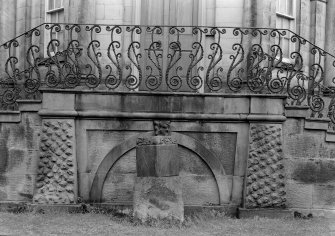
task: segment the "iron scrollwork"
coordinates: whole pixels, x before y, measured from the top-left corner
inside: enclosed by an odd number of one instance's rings
[[[335,56],[326,52],[290,30],[281,29],[218,27],[201,27],[114,25],[92,25],[52,23],[46,23],[32,29],[0,46],[3,62],[0,68],[0,91],[1,109],[17,109],[17,99],[39,99],[40,88],[113,90],[130,91],[164,91],[198,93],[234,93],[279,94],[288,95],[287,106],[309,106],[311,119],[323,118],[327,112],[330,122],[335,122],[335,92],[332,86],[325,86],[324,82],[331,83],[328,77],[335,68],[333,64],[325,68],[325,61],[335,61]],[[324,96],[331,96],[325,100]]]

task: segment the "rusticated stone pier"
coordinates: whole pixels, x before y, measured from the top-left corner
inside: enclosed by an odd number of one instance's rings
[[[134,188],[134,216],[141,221],[145,221],[150,218],[159,219],[173,219],[183,221],[184,219],[184,207],[182,197],[182,184],[179,175],[179,159],[177,155],[177,142],[169,134],[169,130],[168,129],[169,123],[159,122],[155,122],[155,136],[137,139],[136,156],[136,161],[137,175]]]

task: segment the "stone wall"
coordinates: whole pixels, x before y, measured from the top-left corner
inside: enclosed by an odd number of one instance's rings
[[[0,127],[0,202],[15,201],[31,202],[34,194],[36,176],[37,158],[39,154],[39,136],[41,124],[41,120],[37,113],[38,112],[22,112],[19,116],[16,122],[13,116],[11,121],[1,122]],[[1,118],[12,115],[8,113],[6,114],[2,114]]]
[[[43,92],[42,106],[24,101],[19,102],[19,112],[6,111],[0,114],[1,123],[0,152],[0,202],[15,201],[33,202],[39,204],[76,204],[78,197],[87,202],[117,205],[128,205],[132,203],[136,171],[135,147],[137,138],[154,135],[154,120],[170,120],[171,136],[177,140],[178,148],[177,154],[180,159],[180,175],[182,179],[182,190],[184,205],[189,206],[200,205],[210,206],[214,205],[235,207],[242,206],[250,209],[261,208],[287,208],[317,215],[332,216],[335,209],[334,193],[335,189],[335,133],[329,129],[327,119],[306,119],[307,111],[306,107],[284,107],[283,97],[277,96],[240,95],[236,96],[193,94],[182,93],[171,95],[163,93],[97,92],[91,91],[64,92],[48,90]]]
[[[287,208],[294,208],[305,213],[312,213],[315,215],[322,215],[327,216],[334,215],[335,205],[335,199],[334,195],[335,191],[335,144],[331,138],[333,134],[327,130],[327,123],[323,123],[319,121],[312,121],[301,118],[289,118],[284,124],[283,134],[284,136],[283,150],[285,154],[284,164],[285,168],[287,193]]]

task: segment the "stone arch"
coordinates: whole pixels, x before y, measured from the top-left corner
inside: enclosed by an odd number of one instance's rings
[[[197,154],[207,165],[210,169],[213,174],[218,187],[219,193],[219,200],[220,204],[229,203],[230,199],[228,188],[229,187],[228,180],[226,176],[225,171],[220,161],[215,154],[210,151],[201,143],[195,139],[186,135],[180,134],[181,133],[172,132],[171,135],[177,140],[177,144],[186,148]],[[104,158],[97,169],[91,186],[90,193],[90,200],[94,202],[101,202],[102,192],[103,186],[106,179],[108,173],[116,162],[126,153],[132,149],[136,147],[136,142],[139,137],[148,136],[153,135],[153,132],[147,132],[147,133],[134,136],[114,147]]]

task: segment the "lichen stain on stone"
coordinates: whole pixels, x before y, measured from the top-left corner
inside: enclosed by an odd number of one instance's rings
[[[154,197],[155,198],[150,198],[149,201],[150,203],[161,210],[168,210],[170,209],[169,205],[168,205],[164,203],[158,199]]]
[[[7,171],[11,171],[12,170],[16,167],[21,165],[24,159],[25,154],[24,150],[16,149],[12,149],[11,151],[10,149],[9,155],[8,166]]]
[[[194,178],[197,182],[201,183],[202,182],[208,181],[208,179],[212,177],[213,178],[215,177],[203,175],[196,175],[198,176],[194,176]]]
[[[331,162],[322,161],[318,162],[308,163],[300,164],[293,172],[292,177],[294,180],[302,182],[307,184],[314,183],[326,183],[331,181],[335,181],[335,162]]]
[[[176,193],[175,193],[169,189],[165,186],[160,185],[156,185],[154,186],[153,186],[149,189],[148,189],[146,193],[148,198],[158,198],[162,200],[167,201],[175,202],[177,201],[177,197]]]
[[[0,201],[7,200],[7,194],[4,192],[0,190]]]
[[[27,148],[30,149],[34,148],[34,141],[35,143],[34,136],[34,129],[31,127],[30,122],[28,117],[26,117],[26,125],[25,123],[27,135],[28,138],[26,139],[27,141]]]
[[[320,162],[320,170],[317,175],[317,182],[320,183],[326,183],[330,181],[335,181],[335,162],[333,161],[329,162]]]
[[[1,128],[0,149],[0,186],[5,186],[7,182],[5,174],[6,174],[8,165],[8,161],[9,153],[7,145],[7,141],[9,136],[9,130],[2,127]]]
[[[294,170],[292,175],[292,179],[308,184],[317,182],[316,175],[318,171],[317,165],[316,163],[312,163],[306,162],[308,163],[300,163]]]
[[[12,133],[11,138],[13,139],[12,142],[13,143],[14,143],[18,146],[25,146],[25,144],[26,134],[25,129],[23,125],[17,125],[12,129]]]

